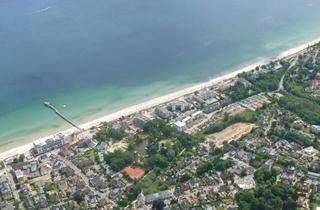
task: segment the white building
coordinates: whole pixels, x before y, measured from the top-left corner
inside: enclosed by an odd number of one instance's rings
[[[178,122],[174,122],[173,124],[176,129],[180,131],[183,131],[186,127],[186,123],[181,121],[176,121]]]
[[[256,185],[253,175],[249,175],[247,176],[246,176],[235,181],[235,182],[238,186],[240,188],[244,190],[252,189],[255,188]]]
[[[59,135],[56,135],[52,138],[47,139],[44,141],[37,141],[33,143],[34,147],[31,149],[31,153],[35,156],[41,155],[42,154],[59,148],[68,143],[69,143],[64,137],[62,134],[57,134]]]
[[[320,134],[320,126],[318,125],[312,125],[311,128],[312,133],[316,134],[316,135]]]

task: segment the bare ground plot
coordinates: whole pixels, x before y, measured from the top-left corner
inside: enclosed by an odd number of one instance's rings
[[[255,129],[256,125],[255,124],[243,123],[237,123],[232,125],[217,133],[216,133],[209,135],[208,140],[213,142],[215,143],[217,147],[221,147],[225,141],[228,142],[235,141],[241,138],[242,136],[247,134],[251,132],[254,127]]]

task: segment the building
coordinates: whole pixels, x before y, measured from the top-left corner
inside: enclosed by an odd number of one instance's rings
[[[314,181],[320,181],[320,174],[318,173],[316,173],[308,171],[308,175],[307,173],[308,178]]]
[[[318,125],[312,125],[311,128],[312,133],[316,134],[316,135],[320,134],[320,126]]]
[[[149,119],[145,116],[141,114],[136,114],[133,119],[133,125],[138,128],[143,129],[144,125],[148,122]]]
[[[303,149],[304,153],[309,156],[315,156],[320,152],[313,147],[311,146],[308,147]]]
[[[238,186],[240,188],[244,190],[252,189],[255,188],[256,184],[254,179],[253,176],[254,175],[249,175],[247,176],[246,176],[235,181],[235,182]]]
[[[150,203],[156,200],[164,200],[172,197],[173,196],[173,192],[175,191],[172,190],[164,190],[166,191],[162,191],[157,193],[146,195],[145,198],[146,203]]]
[[[198,103],[202,105],[206,104],[205,103],[205,101],[200,97],[196,95],[194,95],[192,99]]]
[[[245,87],[246,88],[253,86],[252,85],[250,82],[243,78],[238,78],[235,83],[237,84],[235,85],[241,85]]]
[[[188,103],[181,101],[177,101],[179,102],[174,102],[169,105],[168,108],[170,110],[174,112],[178,111],[183,112],[190,109],[190,105]]]
[[[9,184],[7,176],[4,174],[0,174],[0,194],[4,200],[9,200],[13,198],[13,194]]]
[[[64,137],[62,134],[57,134],[59,135],[56,135],[52,138],[50,138],[44,141],[38,141],[33,143],[33,147],[34,146],[31,150],[31,153],[35,156],[37,156],[53,150],[56,149],[57,149],[68,143],[68,142]]]
[[[207,114],[211,113],[220,109],[221,108],[221,104],[218,102],[216,103],[214,103],[207,106],[203,108],[203,112]]]
[[[189,116],[188,116],[184,118],[180,121],[186,124],[190,123],[192,120],[193,119]]]
[[[202,111],[198,111],[196,112],[191,115],[191,117],[193,120],[198,119],[203,116],[203,112]]]
[[[48,164],[39,164],[38,167],[38,169],[42,177],[43,176],[49,174],[51,171],[51,166]]]
[[[163,107],[158,107],[155,109],[155,113],[161,118],[165,119],[169,119],[172,115],[172,113],[170,111]]]
[[[16,179],[20,182],[24,181],[25,177],[22,171],[22,170],[19,169],[15,171],[14,172]]]
[[[177,121],[173,123],[173,125],[177,130],[182,131],[186,128],[186,123],[181,121]]]
[[[145,196],[141,193],[138,195],[137,200],[137,206],[138,208],[142,208],[144,207],[146,203],[151,203],[156,200],[164,200],[173,197],[173,194],[174,190],[166,190],[157,193],[151,194]]]
[[[145,207],[145,197],[142,192],[138,195],[137,200],[136,208],[137,207],[139,209],[141,209]]]

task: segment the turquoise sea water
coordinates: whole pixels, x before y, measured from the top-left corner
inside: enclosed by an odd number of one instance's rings
[[[164,0],[160,1],[140,0],[44,0],[40,1],[28,0],[0,0],[0,150],[11,147],[18,142],[23,142],[69,127],[41,104],[45,100],[50,100],[64,113],[77,122],[84,122],[105,113],[111,112],[134,103],[178,89],[188,84],[208,79],[236,66],[264,56],[268,57],[306,41],[320,36],[320,2],[316,0],[272,0],[266,1],[240,0]]]

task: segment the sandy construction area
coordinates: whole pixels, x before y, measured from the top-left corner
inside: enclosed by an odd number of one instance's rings
[[[239,140],[242,136],[251,132],[254,127],[255,129],[256,125],[255,124],[241,123],[237,123],[232,125],[217,133],[215,133],[211,135],[209,135],[208,139],[209,141],[213,141],[216,145],[218,147],[219,147],[223,146],[223,142],[229,142]]]

